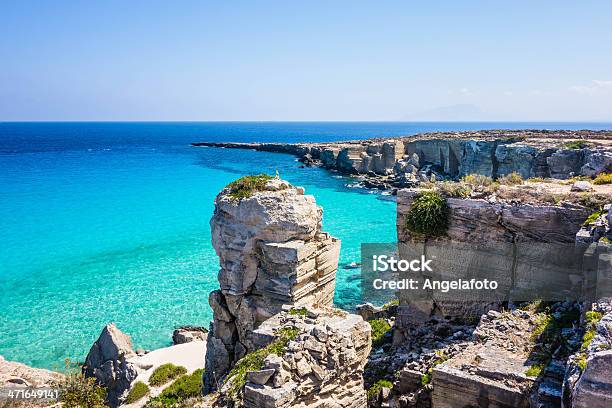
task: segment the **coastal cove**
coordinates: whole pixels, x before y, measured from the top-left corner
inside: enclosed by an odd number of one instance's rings
[[[132,336],[135,346],[152,350],[169,344],[173,327],[186,324],[207,326],[212,317],[207,294],[217,287],[218,258],[211,245],[209,221],[212,215],[214,197],[226,184],[245,174],[279,172],[283,179],[306,189],[324,209],[323,228],[342,241],[335,305],[350,310],[359,302],[359,269],[342,268],[359,259],[360,243],[395,241],[395,203],[387,196],[348,186],[355,180],[321,168],[301,168],[293,155],[232,149],[192,148],[191,141],[243,142],[321,142],[404,135],[427,131],[515,128],[607,129],[612,124],[430,123],[219,123],[0,123],[0,225],[0,290],[3,294],[0,303],[0,356],[38,367],[61,369],[65,357],[80,361],[105,324],[112,321]]]

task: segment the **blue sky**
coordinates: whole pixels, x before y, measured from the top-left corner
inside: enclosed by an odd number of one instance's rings
[[[612,121],[612,1],[422,1],[418,2],[364,1],[250,1],[105,2],[31,1],[0,1],[0,120],[455,120],[529,120]]]

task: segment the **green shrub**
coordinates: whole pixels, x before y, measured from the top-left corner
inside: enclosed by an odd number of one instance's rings
[[[597,175],[593,181],[593,184],[600,185],[608,184],[612,184],[612,173],[601,173]]]
[[[596,334],[596,327],[599,322],[603,317],[602,313],[594,311],[589,311],[585,313],[585,332],[583,336],[581,348],[582,351],[586,351],[590,345]]]
[[[567,149],[581,149],[586,147],[590,144],[588,142],[580,140],[575,141],[566,142],[563,146]]]
[[[172,407],[186,400],[199,397],[202,392],[202,384],[203,369],[199,369],[188,375],[182,375],[160,393],[157,397],[153,398],[147,403],[147,407]]]
[[[453,182],[446,181],[437,183],[436,188],[444,195],[450,197],[464,198],[468,198],[472,192],[472,189],[469,184],[462,182]]]
[[[585,322],[589,327],[590,328],[595,328],[595,327],[599,322],[602,319],[603,315],[601,312],[593,311],[587,311],[585,314]]]
[[[535,364],[531,366],[525,371],[525,375],[529,377],[539,377],[543,369],[546,367],[545,364]]]
[[[263,348],[249,353],[238,361],[226,377],[225,382],[231,382],[228,392],[230,396],[235,397],[241,392],[246,383],[247,373],[250,371],[257,371],[263,368],[265,359],[268,355],[273,354],[282,356],[286,353],[287,345],[290,341],[295,339],[301,331],[295,327],[287,327],[281,329],[276,333],[279,337],[274,342]]]
[[[412,233],[428,236],[436,236],[443,235],[446,231],[448,227],[448,222],[449,212],[446,200],[441,194],[437,192],[428,191],[420,193],[416,196],[406,217],[406,226]]]
[[[367,322],[371,325],[371,331],[372,345],[375,347],[379,347],[385,343],[387,339],[386,335],[391,329],[390,324],[383,317],[378,319],[374,319]]]
[[[587,225],[595,222],[603,213],[602,211],[596,211],[588,216],[586,220],[584,221],[583,225]]]
[[[72,368],[69,358],[66,361],[66,370],[65,375],[56,385],[59,391],[60,400],[65,408],[107,408],[106,399],[107,392],[104,388],[96,384],[94,378],[85,378],[79,368]]]
[[[228,195],[238,200],[245,198],[251,197],[254,192],[264,190],[267,182],[273,178],[266,174],[260,174],[258,175],[254,175],[244,176],[231,183],[226,187],[230,190]]]
[[[531,177],[526,180],[526,181],[536,183],[536,182],[543,183],[548,183],[552,180],[541,177]]]
[[[384,309],[386,309],[392,306],[399,305],[399,301],[398,299],[394,299],[386,303],[381,307]]]
[[[547,329],[549,329],[553,322],[553,319],[551,315],[546,313],[540,313],[536,318],[536,325],[533,329],[531,333],[531,339],[534,341],[538,340],[538,338],[544,334]]]
[[[421,378],[421,385],[424,386],[430,383],[432,378],[432,375],[430,371],[426,372],[428,373],[422,375]]]
[[[494,180],[490,177],[478,174],[470,174],[463,177],[461,181],[470,185],[475,188],[492,186],[494,184]]]
[[[187,369],[181,366],[177,366],[171,363],[167,363],[159,366],[154,370],[149,379],[149,384],[155,387],[160,386],[186,373]]]
[[[497,180],[500,184],[512,186],[513,185],[518,185],[523,184],[524,180],[520,174],[516,172],[512,172],[512,173],[505,175],[501,177]]]
[[[131,390],[130,390],[125,402],[128,404],[131,404],[141,399],[150,392],[149,388],[144,382],[138,381],[133,385]]]
[[[302,307],[303,308],[295,308],[291,309],[288,313],[291,315],[293,315],[306,316],[308,313],[307,309]]]
[[[387,388],[392,388],[393,386],[392,382],[387,380],[382,379],[377,381],[368,389],[367,394],[368,399],[371,400],[375,398],[380,390],[384,387]]]
[[[585,353],[581,353],[579,356],[578,361],[577,359],[576,363],[582,373],[585,370],[587,362],[586,355]]]
[[[433,362],[431,366],[426,373],[421,376],[421,385],[424,386],[430,383],[432,379],[433,372],[433,368],[441,364],[449,359],[449,355],[443,350],[437,350],[436,353],[436,358]]]

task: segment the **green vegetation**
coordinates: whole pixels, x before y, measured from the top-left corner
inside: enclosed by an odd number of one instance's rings
[[[373,319],[368,322],[371,327],[371,331],[372,343],[373,347],[379,347],[386,343],[387,339],[386,335],[390,332],[391,328],[390,324],[383,317],[378,319]]]
[[[258,175],[254,175],[244,176],[231,183],[226,187],[230,190],[229,195],[233,198],[239,200],[250,197],[255,192],[264,190],[267,182],[273,178],[266,174],[260,174]]]
[[[577,365],[580,369],[582,373],[585,370],[586,366],[586,354],[584,353],[580,353],[579,357],[576,362]]]
[[[102,387],[96,384],[94,378],[85,378],[81,372],[80,367],[73,367],[69,359],[66,359],[66,369],[65,376],[56,385],[59,390],[60,400],[63,404],[63,408],[80,408],[84,407],[91,408],[106,408],[106,390]]]
[[[406,226],[412,233],[428,236],[437,236],[442,235],[446,232],[448,225],[448,220],[449,212],[446,200],[439,192],[428,191],[417,194],[406,217]]]
[[[155,369],[151,375],[149,380],[149,384],[155,387],[160,386],[186,373],[187,372],[186,368],[181,366],[177,366],[171,363],[167,363],[159,366]]]
[[[594,222],[602,215],[603,215],[603,211],[596,211],[588,216],[586,220],[584,221],[583,225],[585,225],[585,226]]]
[[[599,173],[601,174],[597,175],[593,181],[593,184],[597,185],[612,184],[612,173]]]
[[[306,308],[302,307],[303,308],[297,308],[291,309],[288,313],[291,315],[307,316],[308,312]]]
[[[549,314],[545,313],[540,313],[536,318],[536,325],[533,329],[531,333],[531,339],[535,341],[544,334],[546,330],[550,327],[553,321],[553,317]]]
[[[522,176],[518,173],[516,172],[512,172],[512,173],[499,177],[497,181],[501,184],[510,186],[523,184],[524,181]]]
[[[424,386],[430,383],[432,379],[433,368],[440,364],[441,364],[449,359],[449,355],[444,351],[438,351],[436,352],[437,358],[433,361],[432,366],[428,369],[426,373],[422,375],[421,380],[421,385]]]
[[[567,149],[581,149],[586,147],[590,144],[588,142],[580,140],[575,141],[566,142],[563,146]]]
[[[428,371],[427,373],[422,375],[421,380],[421,385],[424,386],[430,383],[432,378],[431,372]]]
[[[539,377],[541,373],[547,365],[539,363],[531,366],[525,371],[525,375],[529,377]]]
[[[472,188],[469,184],[462,182],[445,181],[437,183],[436,188],[444,195],[449,197],[464,198],[468,198],[472,192]]]
[[[188,375],[183,375],[178,378],[169,386],[162,391],[160,395],[152,399],[147,403],[146,407],[174,407],[186,400],[199,397],[202,392],[202,383],[203,369],[199,369]]]
[[[149,387],[144,383],[139,381],[134,384],[127,397],[125,403],[130,404],[140,400],[141,399],[150,392]]]
[[[470,185],[475,188],[492,186],[496,182],[490,177],[478,174],[470,174],[463,177],[461,181]]]
[[[263,368],[265,359],[268,355],[273,354],[280,356],[285,355],[288,342],[294,340],[301,331],[295,327],[287,327],[280,329],[277,333],[279,338],[264,348],[249,353],[237,362],[234,367],[228,374],[225,381],[230,383],[229,395],[235,397],[241,392],[246,383],[247,373],[250,371],[257,371]]]
[[[536,182],[543,183],[550,183],[551,181],[552,180],[541,177],[531,177],[526,180],[528,182],[538,183]]]
[[[387,380],[381,379],[377,381],[367,390],[367,396],[369,400],[371,400],[375,398],[380,390],[384,387],[387,388],[392,388],[393,386],[392,382]]]
[[[394,299],[386,303],[381,307],[384,309],[385,309],[391,306],[399,305],[399,301],[398,299]]]
[[[590,345],[596,333],[596,327],[599,322],[603,317],[602,313],[594,311],[589,311],[585,313],[585,333],[582,340],[581,351],[586,351]]]

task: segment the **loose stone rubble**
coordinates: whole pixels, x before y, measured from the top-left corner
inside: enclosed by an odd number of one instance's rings
[[[264,339],[272,339],[279,328],[288,328],[297,329],[300,334],[287,345],[285,354],[281,356],[273,354],[268,355],[261,370],[249,372],[244,390],[244,404],[245,408],[316,407],[342,407],[351,408],[366,407],[367,401],[363,381],[363,369],[370,351],[370,327],[361,317],[329,308],[309,308],[306,315],[292,314],[288,312],[282,312],[267,320],[254,332],[255,336]]]
[[[228,189],[223,190],[215,200],[215,212],[211,222],[213,245],[220,259],[221,267],[219,274],[220,290],[211,292],[209,302],[213,310],[213,320],[208,338],[208,349],[206,357],[205,392],[212,391],[229,370],[231,366],[248,352],[257,349],[252,336],[254,331],[261,323],[281,311],[283,305],[309,305],[332,306],[340,241],[321,231],[322,209],[317,206],[313,196],[304,195],[304,190],[279,179],[273,179],[267,182],[264,191],[254,192],[252,196],[238,200],[232,197]]]

